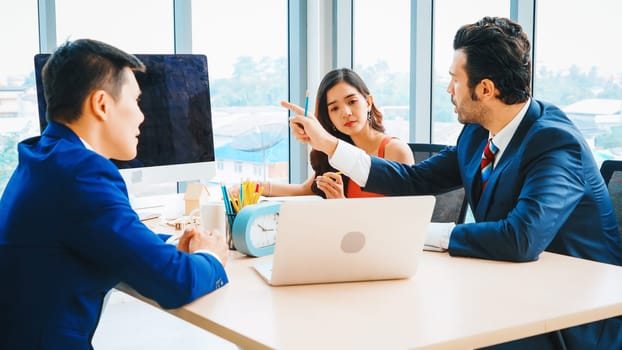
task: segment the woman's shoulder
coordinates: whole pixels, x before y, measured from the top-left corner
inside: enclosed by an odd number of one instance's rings
[[[382,140],[381,145],[381,147],[384,147],[385,149],[394,148],[401,148],[410,149],[407,143],[401,139],[395,136],[387,135],[385,135]]]
[[[385,159],[397,161],[408,164],[414,164],[414,158],[412,152],[410,148],[406,142],[396,137],[387,135],[383,140],[384,150],[384,157]]]

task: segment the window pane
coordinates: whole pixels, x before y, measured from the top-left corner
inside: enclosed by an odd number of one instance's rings
[[[256,1],[252,0],[230,1],[193,1],[192,6],[193,52],[205,54],[208,60],[216,156],[224,168],[218,172],[215,181],[230,183],[239,181],[243,178],[288,182],[288,134],[288,112],[279,106],[279,101],[288,99],[287,24],[287,0]],[[257,166],[262,166],[262,175],[258,176]]]
[[[154,53],[174,53],[173,1],[169,0],[106,0],[105,5],[101,1],[85,0],[56,0],[57,43],[61,44],[67,40],[73,40],[83,38],[89,38],[102,41],[134,54],[141,53],[145,54]]]
[[[620,62],[620,45],[615,42],[603,42],[603,38],[617,38],[622,36],[622,28],[619,24],[619,14],[622,9],[622,3],[616,0],[600,0],[597,6],[590,2],[571,0],[550,0],[537,2],[535,61],[534,97],[554,103],[563,109],[581,130],[588,141],[599,164],[606,159],[622,159],[622,66]],[[559,8],[563,8],[563,16],[560,16]]]
[[[449,0],[435,0],[434,5],[434,43],[432,109],[432,142],[442,144],[455,144],[462,125],[457,121],[457,117],[453,111],[453,106],[449,95],[446,91],[449,80],[448,70],[453,58],[453,39],[456,32],[463,24],[473,23],[486,16],[510,17],[509,10],[510,1],[488,0],[457,1]]]
[[[4,190],[5,186],[17,163],[17,143],[27,137],[39,134],[38,113],[36,103],[36,91],[34,83],[34,69],[33,56],[38,53],[37,12],[37,1],[24,1],[0,2],[0,33],[10,33],[10,35],[0,35],[0,45],[3,49],[2,60],[0,67],[0,195]]]
[[[410,37],[410,0],[396,0],[388,2],[383,2],[375,0],[355,0],[354,5],[353,33],[354,61],[354,69],[364,80],[374,98],[376,105],[383,113],[384,124],[387,134],[398,137],[408,143],[409,138],[409,111]]]

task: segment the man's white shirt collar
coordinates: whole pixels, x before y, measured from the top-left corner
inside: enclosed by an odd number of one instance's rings
[[[83,144],[87,149],[95,152],[94,148],[87,142],[83,139],[80,136],[79,138]]]
[[[496,154],[494,162],[493,167],[497,165],[499,158],[500,160],[504,151],[507,147],[515,133],[518,127],[526,114],[532,99],[528,99],[526,103],[523,107],[511,121],[494,136],[489,132],[489,138],[492,137],[492,141],[494,145],[498,147],[499,150]]]

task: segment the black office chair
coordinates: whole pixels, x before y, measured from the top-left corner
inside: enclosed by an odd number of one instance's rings
[[[607,185],[608,189],[613,205],[615,214],[617,219],[618,229],[622,232],[622,160],[605,160],[601,166],[600,171]]]
[[[464,188],[458,188],[436,195],[436,202],[432,217],[432,222],[453,222],[457,224],[464,223],[467,209],[467,202],[465,196]],[[438,153],[447,146],[439,144],[409,143],[409,145],[413,153],[416,163],[420,162]]]

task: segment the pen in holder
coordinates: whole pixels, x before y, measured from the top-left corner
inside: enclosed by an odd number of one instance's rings
[[[241,213],[246,206],[253,206],[257,204],[263,192],[263,187],[260,182],[245,180],[240,183],[237,195],[229,192],[225,186],[221,183],[221,188],[227,220],[227,242],[230,250],[239,250],[235,245],[235,241],[233,237],[233,233],[234,223],[238,213]],[[244,225],[244,218],[242,225]]]
[[[234,213],[226,213],[227,221],[226,236],[227,244],[230,250],[236,250],[233,240],[232,235],[232,230],[235,218],[236,218],[236,214]]]

